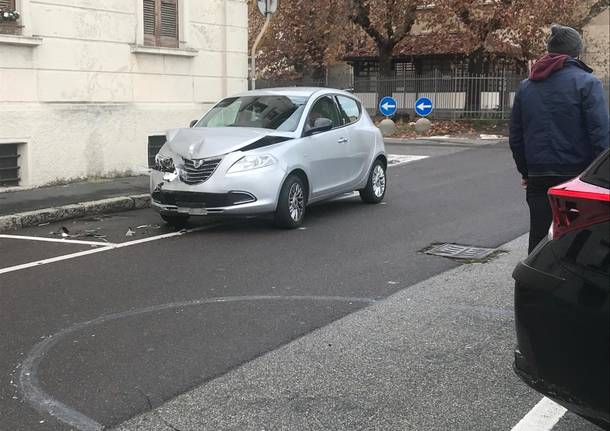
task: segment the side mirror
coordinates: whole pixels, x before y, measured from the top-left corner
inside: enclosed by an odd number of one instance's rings
[[[196,123],[197,125],[198,120],[194,119],[196,120],[192,120],[189,125],[189,128],[192,128]]]
[[[314,126],[305,130],[305,136],[309,136],[320,133],[324,132],[329,131],[333,128],[333,124],[331,120],[327,118],[317,118],[314,123]]]

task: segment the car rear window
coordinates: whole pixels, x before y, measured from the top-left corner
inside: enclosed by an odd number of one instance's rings
[[[604,154],[597,159],[581,178],[582,181],[598,186],[606,188],[610,188],[610,150],[607,150]]]

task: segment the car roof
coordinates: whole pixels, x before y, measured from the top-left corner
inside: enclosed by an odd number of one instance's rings
[[[233,97],[254,96],[277,95],[281,95],[297,97],[306,97],[308,98],[315,94],[342,94],[354,97],[353,94],[339,89],[316,87],[278,87],[276,88],[271,88],[252,90],[234,95]]]

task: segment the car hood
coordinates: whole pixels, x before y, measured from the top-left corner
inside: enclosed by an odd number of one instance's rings
[[[200,159],[223,155],[239,150],[267,136],[285,137],[290,138],[290,134],[278,132],[267,129],[230,127],[212,128],[195,127],[169,130],[167,134],[167,145],[171,151],[186,159]]]

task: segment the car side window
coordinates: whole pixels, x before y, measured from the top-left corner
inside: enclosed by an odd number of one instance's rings
[[[337,99],[341,115],[343,118],[344,124],[350,124],[356,122],[360,117],[361,113],[360,106],[357,101],[349,97],[343,96],[337,96]]]
[[[324,96],[315,102],[309,113],[306,124],[306,127],[309,128],[313,127],[316,119],[321,118],[327,118],[331,120],[334,128],[342,125],[342,120],[340,116],[336,106],[334,102],[330,97]]]

